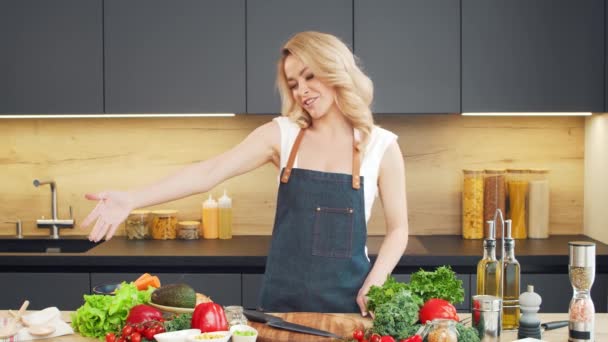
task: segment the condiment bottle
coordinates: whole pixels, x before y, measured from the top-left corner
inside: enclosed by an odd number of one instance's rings
[[[482,259],[478,262],[477,269],[477,295],[488,295],[500,298],[501,294],[500,282],[501,272],[500,264],[496,257],[496,250],[495,229],[493,221],[488,221],[488,236],[484,241],[484,254]]]
[[[219,213],[219,239],[232,239],[232,202],[231,198],[227,196],[225,189],[224,194],[218,199]]]
[[[206,239],[218,239],[218,206],[217,202],[212,197],[210,193],[208,198],[203,204],[202,213],[202,217],[203,237]]]
[[[504,240],[504,250],[505,254],[502,258],[503,271],[502,275],[503,281],[503,295],[502,328],[507,330],[518,329],[519,325],[520,308],[519,304],[520,288],[520,263],[515,259],[514,247],[515,243],[513,238],[511,236],[511,220],[505,220],[506,230]]]
[[[529,205],[528,216],[528,238],[549,238],[549,216],[550,194],[549,183],[547,176],[549,171],[545,169],[532,169],[530,172],[529,191],[528,200]]]
[[[505,213],[506,202],[505,181],[505,170],[499,169],[485,169],[484,186],[484,221],[493,220],[497,209],[501,209],[502,212]],[[502,237],[502,232],[497,230],[495,237],[498,238]]]
[[[483,239],[484,217],[484,202],[483,198],[484,192],[483,188],[484,184],[483,170],[463,170],[462,212],[462,233],[464,239]]]
[[[512,238],[517,239],[523,239],[527,238],[527,206],[528,182],[527,178],[529,173],[527,169],[508,169],[507,191],[509,200],[509,212],[507,216],[512,222]]]

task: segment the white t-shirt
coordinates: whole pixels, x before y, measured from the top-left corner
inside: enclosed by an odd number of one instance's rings
[[[378,193],[378,178],[380,163],[388,146],[398,138],[395,134],[378,126],[374,126],[361,163],[360,171],[360,175],[364,177],[364,190],[365,214],[366,222],[368,222],[371,215],[371,211],[375,199]],[[281,135],[281,144],[280,167],[281,171],[286,166],[292,147],[301,128],[287,117],[281,116],[273,119],[279,124]],[[298,158],[296,157],[293,168],[297,167]]]

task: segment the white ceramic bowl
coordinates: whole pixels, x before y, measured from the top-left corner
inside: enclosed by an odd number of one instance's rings
[[[217,331],[215,332],[210,332],[193,335],[187,337],[187,342],[204,342],[208,341],[215,342],[226,342],[230,340],[231,336],[231,331]]]
[[[230,328],[230,332],[232,333],[232,342],[255,342],[257,339],[258,335],[258,331],[254,328],[248,325],[242,324],[238,324],[236,325],[235,325]],[[244,331],[256,333],[254,335],[248,336],[243,335],[239,335],[236,333],[234,333],[238,331],[242,332]]]
[[[188,336],[198,335],[201,333],[200,329],[185,329],[187,330],[182,330],[170,332],[159,333],[154,335],[154,338],[159,342],[186,342]]]

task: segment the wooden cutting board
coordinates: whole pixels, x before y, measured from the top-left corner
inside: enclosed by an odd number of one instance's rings
[[[363,317],[357,314],[340,314],[318,313],[284,313],[275,315],[289,322],[327,331],[348,338],[352,338],[352,332],[356,329],[363,329],[371,325],[371,320]],[[250,321],[249,324],[258,330],[258,337],[257,341],[262,342],[278,341],[307,342],[321,341],[323,342],[332,341],[331,338],[299,333],[271,327],[264,324]]]

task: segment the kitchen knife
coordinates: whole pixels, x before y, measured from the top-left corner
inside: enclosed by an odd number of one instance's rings
[[[327,331],[317,329],[294,323],[288,322],[279,317],[267,314],[260,311],[250,310],[243,310],[244,315],[250,320],[255,322],[264,323],[269,326],[280,329],[302,333],[326,337],[334,338],[338,339],[342,339],[343,337],[332,333]]]

